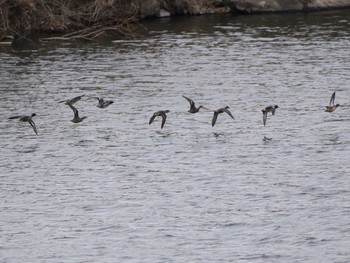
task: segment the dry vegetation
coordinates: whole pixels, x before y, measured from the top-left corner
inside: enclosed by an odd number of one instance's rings
[[[220,12],[223,2],[230,2],[226,0],[0,0],[0,41],[10,36],[16,39],[24,38],[33,32],[37,31],[49,33],[60,33],[60,37],[53,37],[47,39],[65,39],[80,38],[93,39],[108,31],[123,35],[131,35],[133,23],[144,17],[156,15],[160,9],[166,9],[172,14],[198,14],[214,12]]]
[[[124,4],[129,1],[117,0],[0,0],[0,40],[12,35],[16,39],[25,37],[29,34],[36,31],[52,33],[64,33],[71,32],[62,38],[83,38],[92,39],[102,34],[107,31],[112,31],[116,33],[126,35],[131,34],[131,30],[130,25],[137,20],[137,15],[130,5]]]
[[[0,0],[0,42],[7,38],[16,39],[24,38],[34,31],[53,33],[60,33],[60,37],[52,37],[47,39],[71,39],[76,38],[93,39],[107,32],[112,32],[117,34],[131,36],[133,30],[132,25],[141,18],[156,15],[160,9],[164,9],[173,15],[182,14],[196,14],[229,12],[235,10],[248,12],[253,11],[263,12],[264,11],[275,11],[304,10],[321,8],[350,6],[350,0]]]

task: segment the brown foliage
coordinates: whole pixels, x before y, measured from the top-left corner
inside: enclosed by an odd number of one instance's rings
[[[130,1],[120,0],[0,0],[0,40],[8,36],[12,36],[16,38],[22,38],[35,31],[58,33],[86,30],[82,36],[86,38],[91,38],[111,30],[123,34],[131,34],[129,23],[137,21],[136,17],[130,8],[125,3]],[[78,37],[77,33],[74,37]]]

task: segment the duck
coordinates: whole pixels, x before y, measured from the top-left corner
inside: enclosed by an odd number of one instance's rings
[[[86,95],[84,93],[83,95],[75,97],[71,99],[59,101],[59,103],[61,103],[65,102],[66,105],[71,105],[71,106],[73,105],[80,100],[82,100],[80,99]]]
[[[157,116],[161,116],[162,118],[161,129],[162,129],[166,121],[167,115],[166,117],[166,113],[168,113],[171,111],[167,110],[160,110],[162,111],[158,111],[153,114],[149,121],[149,126],[152,123]]]
[[[263,141],[265,142],[273,140],[272,139],[272,138],[264,136]]]
[[[264,111],[268,113],[269,112],[273,113],[271,114],[274,115],[277,108],[279,108],[279,107],[278,105],[274,105],[274,106],[271,105],[266,107],[261,111],[265,112]]]
[[[101,108],[105,108],[114,103],[114,101],[112,100],[104,100],[103,98],[95,97],[94,98],[98,100],[98,104],[97,107]]]
[[[8,118],[11,119],[19,119],[19,121],[26,122],[27,122],[32,126],[33,130],[34,131],[36,135],[38,135],[35,123],[33,123],[35,122],[31,119],[36,116],[36,113],[32,113],[31,116],[23,115],[16,116],[10,117]]]
[[[190,109],[187,111],[190,113],[195,113],[199,112],[200,108],[204,107],[202,108],[206,108],[201,105],[198,107],[195,106],[195,102],[189,98],[183,95],[181,96],[184,97],[190,104]]]
[[[274,106],[271,105],[266,107],[262,110],[263,116],[263,123],[264,127],[266,125],[267,117],[268,112],[269,112],[273,113],[271,114],[274,115],[277,108],[279,108],[278,105],[274,105]]]
[[[335,106],[334,100],[335,102],[335,98],[336,92],[333,92],[333,93],[330,100],[329,106],[326,106],[325,112],[333,112],[341,105],[337,104]]]
[[[227,106],[223,108],[220,108],[214,111],[214,113],[212,121],[212,128],[215,125],[218,115],[225,112],[233,119],[234,119],[233,115],[231,113],[228,109],[229,109],[229,106]]]
[[[79,117],[78,111],[75,107],[68,103],[66,104],[72,109],[74,113],[74,118],[70,121],[74,123],[78,123],[82,122],[85,118],[87,118],[86,116],[82,117]]]

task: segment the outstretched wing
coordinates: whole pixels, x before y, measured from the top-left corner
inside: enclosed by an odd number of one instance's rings
[[[183,95],[183,96],[190,104],[190,106],[191,108],[195,106],[195,105],[194,101],[187,97]]]
[[[31,125],[33,129],[36,134],[37,135],[38,135],[35,123],[31,120],[28,121],[30,125]]]
[[[263,110],[262,113],[263,111],[263,124],[265,127],[266,123],[267,117],[267,112]]]
[[[71,104],[67,103],[68,106],[73,110],[74,114],[74,118],[76,117],[80,117],[78,115],[78,110],[73,106]]]
[[[20,115],[18,116],[9,117],[8,119],[17,119],[23,116]]]
[[[229,110],[224,108],[223,110],[232,118],[234,119],[234,118],[230,111]]]
[[[165,115],[167,114],[163,113],[161,114],[162,120],[161,129],[162,129],[166,121],[167,116]]]
[[[334,92],[331,97],[330,102],[330,106],[334,106],[335,96],[336,92]]]
[[[86,95],[84,93],[83,95],[75,97],[71,99],[59,101],[59,103],[61,103],[65,102],[65,104],[69,104],[73,105],[74,104],[78,101],[83,97]]]
[[[154,113],[152,117],[151,117],[149,121],[149,125],[152,123],[157,115],[155,114]]]
[[[74,103],[78,101],[83,97],[86,95],[84,94],[79,96],[73,98],[73,99],[70,100],[72,104],[74,101]]]
[[[214,113],[212,121],[212,128],[214,126],[217,120],[218,114],[218,112],[214,111]]]

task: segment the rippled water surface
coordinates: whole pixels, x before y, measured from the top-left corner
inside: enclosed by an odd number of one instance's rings
[[[0,166],[0,262],[328,262],[350,262],[350,159],[350,21],[347,10],[323,13],[237,16],[230,15],[172,18],[146,22],[144,31],[133,40],[108,39],[103,42],[58,42],[52,43],[28,42],[1,52],[0,114],[1,151]],[[57,102],[83,94],[84,98],[76,104],[80,115],[88,117],[81,124],[72,124],[73,112],[68,106]],[[35,135],[29,124],[7,119],[14,115],[34,113],[39,136]],[[235,120],[221,113],[215,126],[211,128],[212,110],[229,105]],[[269,115],[267,125],[263,127],[261,109],[270,104],[279,106],[274,117]],[[150,126],[149,119],[156,110],[170,110],[163,130],[158,116]],[[323,112],[334,90],[340,107],[333,113]],[[202,109],[196,114],[188,113],[189,105],[182,94],[211,110]],[[96,108],[97,100],[88,96],[98,96],[114,100],[114,104],[104,109]]]

